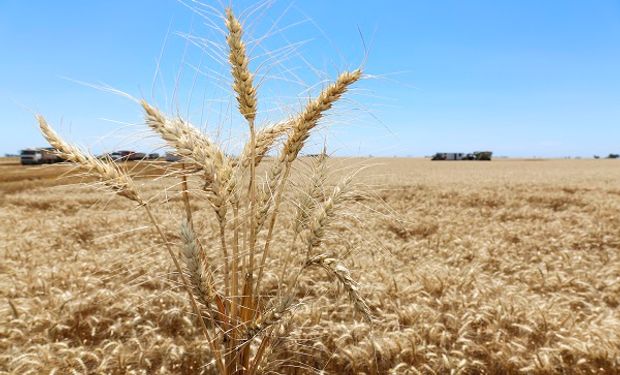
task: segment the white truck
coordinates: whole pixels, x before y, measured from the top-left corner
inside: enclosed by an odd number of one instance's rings
[[[27,149],[21,150],[20,155],[20,161],[22,165],[44,164],[48,164],[60,162],[65,161],[57,155],[54,148],[36,148],[34,149]]]

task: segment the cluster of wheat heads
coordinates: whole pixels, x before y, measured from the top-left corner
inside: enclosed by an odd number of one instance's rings
[[[229,8],[226,12],[227,42],[234,91],[240,113],[247,122],[250,139],[237,158],[229,156],[205,134],[180,117],[169,117],[145,101],[140,102],[145,112],[146,124],[191,165],[194,171],[198,170],[203,180],[201,194],[191,199],[207,199],[219,226],[219,244],[203,243],[195,230],[187,187],[182,197],[186,206],[186,219],[179,218],[181,249],[175,249],[152,213],[150,201],[143,198],[129,173],[109,160],[100,160],[65,142],[51,128],[42,116],[37,117],[44,136],[63,158],[74,162],[99,179],[101,185],[141,206],[156,230],[172,260],[182,286],[188,295],[195,323],[202,331],[213,357],[212,365],[222,374],[254,374],[262,371],[270,349],[286,334],[285,326],[299,302],[296,290],[299,281],[310,268],[322,269],[346,291],[354,309],[363,319],[370,320],[370,312],[347,268],[338,261],[337,256],[322,250],[321,245],[327,231],[350,192],[352,184],[350,175],[328,191],[325,179],[327,158],[324,153],[314,161],[311,183],[295,194],[287,193],[292,166],[313,130],[327,111],[363,76],[360,69],[342,73],[316,97],[309,100],[300,113],[276,124],[259,129],[255,126],[258,98],[244,42],[242,25]],[[291,239],[286,245],[286,266],[282,270],[276,287],[265,287],[263,281],[280,212],[288,200],[293,200],[295,218],[279,222],[290,227]],[[268,151],[277,144],[282,145],[278,157],[269,165],[265,178],[258,179],[257,168]]]

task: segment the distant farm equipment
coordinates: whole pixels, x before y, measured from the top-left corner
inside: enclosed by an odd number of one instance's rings
[[[114,160],[115,161],[127,161],[142,160],[146,158],[147,157],[145,153],[138,152],[132,151],[117,151],[109,154],[110,159]]]
[[[490,161],[492,158],[492,151],[477,151],[472,153],[437,153],[430,159],[436,161],[462,160],[485,161]]]
[[[54,163],[63,162],[64,160],[57,155],[54,148],[35,148],[33,149],[25,149],[20,152],[20,163],[23,165],[51,164]]]
[[[176,153],[172,152],[166,152],[165,157],[166,161],[171,162],[181,161],[181,156]]]

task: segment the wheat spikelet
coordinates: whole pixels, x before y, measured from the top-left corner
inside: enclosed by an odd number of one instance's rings
[[[204,305],[205,308],[209,308],[214,298],[215,294],[214,279],[208,267],[204,254],[202,254],[196,240],[195,235],[188,223],[184,222],[181,226],[181,232],[183,256],[191,285],[194,289],[194,294],[199,302]]]
[[[249,60],[246,54],[245,44],[242,39],[243,30],[241,24],[235,16],[230,8],[226,10],[226,25],[229,31],[227,38],[227,43],[230,49],[229,56],[229,60],[231,67],[231,72],[234,80],[233,89],[235,91],[240,113],[250,122],[254,121],[256,114],[256,108],[257,104],[256,95],[256,90],[253,84],[253,77],[248,68]]]
[[[148,126],[155,131],[171,146],[175,148],[177,153],[188,158],[205,172],[206,187],[211,194],[209,198],[220,220],[225,220],[227,209],[226,200],[234,196],[236,181],[230,161],[217,145],[212,142],[208,137],[185,121],[179,118],[169,119],[157,109],[151,106],[144,99],[141,104],[145,112],[145,119]]]
[[[272,193],[278,195],[278,190],[283,189],[285,181],[290,170],[290,166],[297,157],[309,136],[311,131],[323,116],[325,111],[329,110],[336,101],[340,99],[350,86],[361,78],[362,74],[361,69],[357,69],[351,72],[345,72],[341,74],[336,81],[323,90],[317,98],[310,100],[302,112],[294,118],[290,120],[290,124],[289,136],[284,145],[279,157],[278,162],[274,163],[270,169],[267,181],[267,189],[263,191],[260,203],[260,209],[262,221],[258,223],[262,224],[266,218],[262,215],[267,214],[270,208]],[[280,202],[275,202],[276,207]],[[270,230],[273,225],[270,222]],[[277,208],[273,210],[277,213]]]
[[[360,294],[356,283],[352,278],[349,269],[335,259],[322,255],[321,255],[308,259],[305,266],[319,266],[324,269],[327,273],[335,277],[341,284],[347,292],[349,297],[355,308],[368,322],[372,321],[370,310],[365,300]]]
[[[326,111],[330,109],[336,101],[340,99],[350,86],[361,78],[362,74],[361,69],[357,69],[351,72],[345,72],[341,74],[336,81],[323,90],[317,98],[308,102],[305,108],[293,121],[291,133],[285,144],[281,157],[282,161],[290,163],[296,159],[309,135],[311,130],[315,127]]]
[[[258,165],[273,146],[277,140],[279,138],[288,132],[291,128],[291,121],[284,121],[273,125],[265,127],[256,132],[255,159],[255,165]],[[240,157],[240,161],[245,169],[249,166],[252,150],[250,141],[244,147]]]
[[[140,204],[144,203],[138,194],[131,178],[114,164],[104,162],[89,154],[85,153],[78,148],[65,142],[49,125],[43,116],[38,115],[37,119],[42,133],[50,145],[54,147],[59,156],[65,159],[76,163],[80,166],[88,169],[90,174],[98,177],[105,186],[119,195],[127,198]]]
[[[323,151],[313,162],[311,179],[306,185],[307,187],[296,200],[298,203],[295,212],[295,218],[293,224],[293,234],[295,239],[304,229],[308,227],[310,215],[312,211],[323,199],[323,190],[327,176],[326,171],[327,163],[327,155],[324,149]]]
[[[279,301],[275,307],[269,309],[254,321],[253,324],[246,326],[245,331],[242,336],[246,341],[251,339],[271,327],[281,322],[287,312],[291,311],[293,307],[293,298],[289,296]]]
[[[355,174],[352,174],[341,181],[333,190],[329,197],[317,209],[313,216],[309,220],[307,232],[304,239],[306,246],[306,257],[310,258],[312,249],[320,245],[329,224],[336,214],[336,208],[346,197],[347,192],[350,188],[351,182]]]

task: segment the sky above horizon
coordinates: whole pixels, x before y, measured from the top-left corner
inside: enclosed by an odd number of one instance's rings
[[[491,149],[496,155],[553,157],[605,155],[620,152],[620,1],[604,0],[593,1],[561,0],[537,1],[340,1],[263,1],[258,7],[252,0],[234,1],[232,6],[246,24],[246,36],[259,88],[259,124],[267,124],[300,109],[307,98],[344,70],[363,66],[366,76],[343,101],[335,107],[309,145],[309,153],[326,142],[337,155],[422,156],[440,152],[466,152]],[[92,2],[0,0],[0,59],[0,154],[17,152],[22,148],[44,146],[33,115],[40,112],[65,138],[97,153],[121,148],[151,151],[162,145],[145,130],[139,105],[130,98],[145,99],[172,114],[182,114],[234,152],[243,141],[244,123],[234,112],[235,106],[229,87],[222,22],[210,6],[220,11],[229,2],[204,2],[208,7],[191,1],[163,0],[155,2],[145,0]]]

